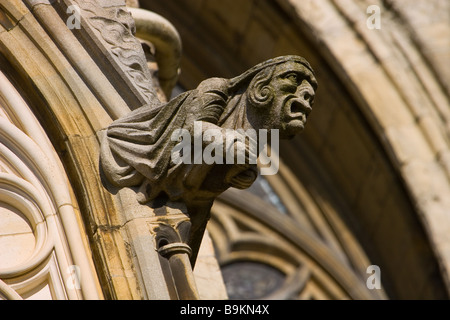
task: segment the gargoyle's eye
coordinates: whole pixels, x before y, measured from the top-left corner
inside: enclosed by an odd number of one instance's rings
[[[297,74],[295,73],[291,73],[287,74],[285,78],[293,82],[294,83],[298,84],[299,80],[299,78]]]

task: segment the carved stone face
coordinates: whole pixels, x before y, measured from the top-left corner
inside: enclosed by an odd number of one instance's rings
[[[314,100],[317,83],[313,73],[305,66],[297,62],[292,61],[276,66],[269,86],[273,88],[274,98],[269,112],[272,120],[271,128],[280,130],[280,137],[285,138],[290,138],[303,130],[305,126],[307,118],[311,111]]]

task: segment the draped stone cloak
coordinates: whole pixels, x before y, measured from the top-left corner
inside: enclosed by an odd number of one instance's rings
[[[212,78],[201,83],[198,88],[181,94],[169,102],[158,106],[153,106],[146,105],[133,111],[128,115],[112,123],[108,128],[102,143],[100,163],[104,174],[108,181],[117,187],[130,187],[139,186],[138,196],[139,202],[145,202],[154,198],[162,192],[172,200],[186,199],[186,193],[196,194],[194,198],[206,200],[224,191],[225,187],[220,187],[216,190],[200,190],[204,178],[213,165],[175,164],[171,161],[171,152],[179,141],[172,141],[171,136],[175,129],[187,129],[192,133],[194,121],[205,121],[219,126],[225,122],[233,111],[225,112],[229,94],[228,79]],[[215,177],[220,180],[220,176]]]
[[[192,133],[194,121],[205,121],[223,128],[234,129],[243,128],[246,116],[246,90],[253,77],[264,68],[289,61],[296,61],[311,69],[307,61],[300,56],[284,56],[262,62],[233,79],[211,78],[203,81],[196,89],[183,93],[165,104],[146,105],[115,121],[108,128],[101,146],[100,164],[104,175],[109,182],[118,187],[138,187],[138,200],[142,203],[153,199],[163,193],[172,201],[182,200],[186,203],[204,201],[211,204],[214,198],[231,186],[223,182],[228,169],[239,174],[234,165],[174,164],[171,160],[171,152],[178,142],[170,140],[174,129],[187,129]],[[250,168],[256,172],[256,164],[237,167],[243,172]]]

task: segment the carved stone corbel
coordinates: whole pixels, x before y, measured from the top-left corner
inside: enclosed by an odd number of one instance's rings
[[[258,153],[256,146],[262,151],[258,131],[276,132],[275,137],[290,138],[302,131],[311,110],[317,85],[312,69],[304,58],[297,56],[284,56],[265,61],[232,79],[213,78],[203,81],[196,89],[183,93],[167,103],[146,105],[117,120],[109,126],[103,139],[100,162],[107,183],[118,188],[128,187],[134,189],[139,203],[154,208],[156,217],[160,207],[170,207],[170,203],[186,206],[186,210],[180,210],[177,219],[173,220],[166,213],[155,219],[156,226],[152,229],[156,236],[159,253],[168,258],[171,270],[178,274],[184,269],[186,277],[190,272],[185,260],[192,249],[191,264],[194,265],[197,253],[210,213],[210,209],[215,198],[231,186],[240,189],[248,188],[256,179],[258,172],[256,161]],[[214,161],[202,159],[207,149]],[[183,280],[182,288],[190,287]],[[256,132],[253,137],[249,132]],[[189,220],[190,226],[186,227]]]
[[[198,299],[199,297],[192,271],[190,259],[192,255],[192,250],[188,243],[192,224],[186,213],[186,209],[176,208],[176,204],[172,206],[169,202],[167,204],[155,210],[157,216],[149,222],[151,232],[155,235],[156,249],[162,259],[162,263],[168,266],[162,269],[167,280],[173,283],[173,287],[176,291],[176,295],[181,299]]]

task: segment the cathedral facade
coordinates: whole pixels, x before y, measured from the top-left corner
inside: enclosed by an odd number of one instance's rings
[[[235,1],[189,0],[141,1],[105,0],[0,0],[0,299],[104,300],[247,299],[449,299],[450,289],[450,29],[449,1],[367,0],[249,0]],[[140,169],[144,156],[131,167],[114,153],[115,169],[128,184],[113,184],[108,176],[112,161],[102,164],[106,140],[115,124],[125,123],[124,140],[133,134],[135,145],[125,150],[134,158],[143,144],[125,120],[137,115],[145,127],[141,107],[150,106],[166,120],[181,109],[176,107],[194,97],[215,107],[233,99],[244,91],[236,83],[251,87],[259,66],[274,65],[281,56],[292,62],[294,56],[309,76],[314,102],[304,132],[280,143],[270,154],[277,166],[276,173],[254,176],[250,187],[237,178],[226,191],[212,192],[221,173],[199,171],[194,176],[204,175],[201,186],[178,202],[151,194],[150,186],[164,186]],[[199,206],[196,196],[211,191],[215,200]],[[154,143],[149,162],[155,154],[170,157],[167,150]],[[181,178],[164,180],[166,190],[171,190]],[[149,122],[148,132],[170,127]],[[196,113],[188,108],[187,115]]]

